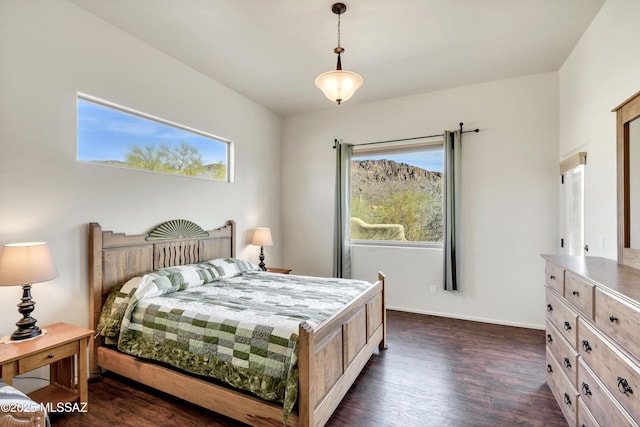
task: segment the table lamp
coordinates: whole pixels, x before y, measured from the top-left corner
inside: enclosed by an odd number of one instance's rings
[[[259,259],[260,259],[259,267],[264,271],[266,271],[266,266],[264,262],[265,258],[263,248],[265,246],[272,246],[273,242],[270,229],[265,227],[256,227],[251,242],[252,245],[256,245],[261,247]]]
[[[33,311],[35,303],[31,297],[31,284],[52,280],[58,276],[58,272],[54,264],[51,253],[46,243],[42,242],[5,244],[0,252],[0,286],[11,286],[22,285],[23,293],[21,301],[18,305],[18,311],[24,316],[15,325],[19,327],[11,336],[11,340],[23,340],[41,335],[41,330],[36,324],[36,320],[30,315]]]

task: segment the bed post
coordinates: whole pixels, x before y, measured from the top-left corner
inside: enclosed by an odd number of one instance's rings
[[[312,394],[314,389],[312,380],[314,369],[315,340],[313,334],[313,330],[307,322],[302,322],[299,326],[299,335],[298,340],[299,356],[298,364],[299,374],[299,393],[298,404],[299,426],[302,427],[314,426],[315,396]]]
[[[381,342],[379,344],[379,350],[385,350],[388,348],[386,343],[387,329],[386,306],[386,301],[385,276],[382,272],[378,271],[378,280],[382,286],[382,313],[381,313],[383,333]]]
[[[236,256],[236,252],[235,245],[236,247],[235,236],[235,229],[236,225],[234,220],[227,220],[225,224],[227,226],[231,228],[231,241],[230,245],[231,251],[231,255],[230,255],[232,258]]]
[[[102,303],[102,284],[103,280],[102,273],[103,268],[102,257],[103,236],[101,226],[97,223],[89,223],[89,257],[90,261],[89,278],[90,283],[89,310],[90,317],[89,322],[89,327],[95,331],[99,320]],[[89,376],[100,373],[97,360],[97,348],[100,346],[102,337],[96,336],[90,337],[89,350]]]

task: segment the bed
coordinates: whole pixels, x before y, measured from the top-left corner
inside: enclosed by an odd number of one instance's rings
[[[386,315],[384,289],[384,275],[379,272],[377,280],[339,310],[319,322],[301,321],[297,326],[297,402],[295,410],[283,418],[283,404],[262,399],[252,394],[174,368],[125,353],[105,344],[103,337],[96,336],[90,346],[90,368],[92,373],[107,370],[248,424],[256,426],[282,426],[285,418],[287,426],[320,426],[326,423],[375,350],[386,348]],[[89,223],[90,323],[97,330],[103,306],[111,290],[141,275],[156,270],[201,263],[209,260],[235,258],[235,222],[229,221],[217,229],[205,230],[190,221],[174,220],[159,225],[147,234],[131,236],[104,230],[96,223]],[[266,275],[283,276],[275,273],[261,273]]]

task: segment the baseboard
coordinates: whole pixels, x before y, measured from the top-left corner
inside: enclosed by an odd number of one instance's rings
[[[502,325],[507,326],[541,330],[545,330],[545,325],[521,323],[517,322],[509,322],[501,320],[491,319],[478,317],[457,315],[446,313],[424,310],[419,310],[386,305],[388,310],[393,310],[412,313],[428,315],[451,318],[455,319]]]

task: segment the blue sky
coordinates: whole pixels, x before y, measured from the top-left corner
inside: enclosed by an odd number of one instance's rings
[[[156,145],[165,144],[171,147],[184,142],[199,149],[204,163],[207,164],[221,162],[226,163],[227,144],[198,134],[131,114],[78,98],[78,138],[77,159],[81,161],[106,160],[115,160],[124,161],[126,154],[131,146],[136,145],[143,146],[151,144]]]
[[[399,163],[405,163],[414,166],[416,166],[429,171],[442,172],[443,170],[443,150],[434,150],[432,151],[423,151],[412,153],[388,155],[370,156],[357,156],[358,160],[370,159],[371,160],[381,160],[383,159],[392,160]]]

